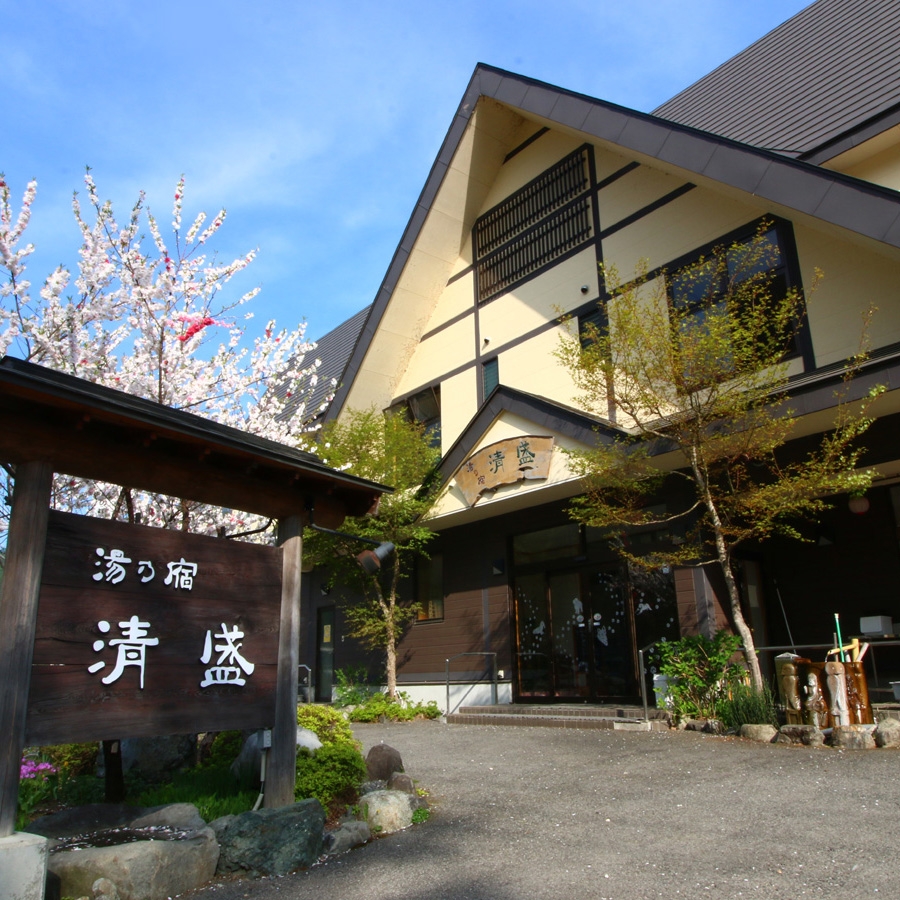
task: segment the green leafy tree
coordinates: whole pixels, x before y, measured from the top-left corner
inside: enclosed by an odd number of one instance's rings
[[[437,485],[432,477],[440,455],[421,426],[399,415],[386,415],[374,410],[352,411],[345,417],[324,427],[318,449],[328,464],[392,487],[394,492],[382,495],[376,514],[347,518],[342,526],[343,536],[307,530],[304,543],[312,560],[330,571],[330,579],[349,588],[343,612],[350,634],[367,647],[384,652],[388,695],[397,698],[397,646],[407,627],[417,615],[419,605],[400,588],[416,557],[428,557],[427,547],[434,534],[423,521],[435,498]],[[364,546],[352,537],[393,544],[395,549],[376,574],[367,574],[355,559]]]
[[[833,424],[805,458],[784,451],[796,425],[788,393],[789,362],[806,305],[798,290],[783,288],[773,274],[779,253],[764,225],[753,239],[717,249],[709,257],[673,274],[649,273],[645,264],[627,284],[607,268],[606,326],[566,333],[556,354],[575,380],[580,406],[618,425],[622,438],[572,455],[573,465],[585,479],[586,491],[571,505],[571,514],[579,521],[609,530],[624,557],[641,566],[717,564],[721,568],[734,627],[740,636],[754,688],[763,684],[751,630],[743,615],[734,553],[741,545],[779,534],[800,538],[797,521],[816,517],[827,505],[829,494],[863,492],[870,486],[873,473],[858,466],[861,450],[857,440],[870,424],[869,408],[880,388],[854,407],[837,397]],[[670,550],[639,557],[630,551],[625,536],[635,525],[664,527],[674,536]],[[848,362],[851,375],[862,356]]]

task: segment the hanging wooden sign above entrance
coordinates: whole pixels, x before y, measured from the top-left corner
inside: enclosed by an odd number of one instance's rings
[[[526,435],[497,442],[481,449],[470,457],[460,468],[456,475],[456,482],[469,506],[474,506],[485,491],[493,490],[502,485],[512,484],[524,479],[531,480],[547,479],[554,442],[553,437]]]
[[[27,719],[26,743],[34,745],[216,730],[270,727],[274,724],[282,568],[281,549],[61,513],[51,511],[39,601]]]

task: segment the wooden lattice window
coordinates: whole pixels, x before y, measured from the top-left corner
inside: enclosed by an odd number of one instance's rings
[[[480,218],[474,227],[478,299],[480,303],[489,300],[508,290],[512,285],[528,278],[588,240],[592,235],[592,218],[590,202],[590,168],[587,148],[582,148],[565,158]]]

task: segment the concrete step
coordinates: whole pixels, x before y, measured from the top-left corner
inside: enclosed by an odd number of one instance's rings
[[[648,720],[644,720],[642,707],[633,706],[607,705],[566,705],[508,704],[504,705],[462,707],[446,718],[449,724],[486,725],[531,727],[549,727],[579,729],[601,729],[639,731],[664,730],[668,729],[668,718],[664,710],[648,709]]]

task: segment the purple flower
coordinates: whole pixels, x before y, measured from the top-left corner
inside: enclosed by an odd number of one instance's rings
[[[20,766],[20,779],[35,779],[39,774],[42,776],[56,773],[56,768],[51,764],[47,762],[36,762],[26,758],[22,758]]]

